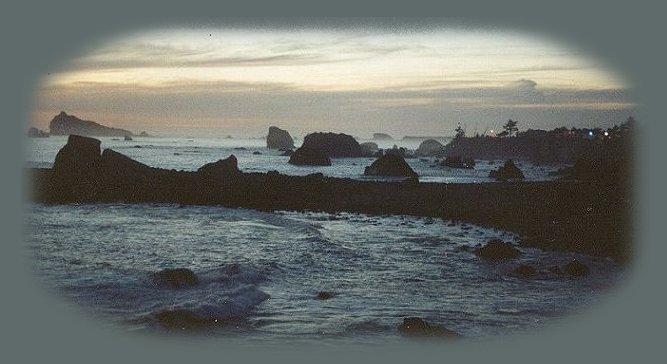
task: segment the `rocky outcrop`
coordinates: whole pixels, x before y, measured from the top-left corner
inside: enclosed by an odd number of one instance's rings
[[[379,147],[377,143],[371,142],[366,142],[360,144],[363,156],[367,157],[370,156],[375,156],[378,151],[379,151]]]
[[[198,278],[191,270],[184,268],[178,268],[174,269],[165,269],[151,275],[154,284],[161,287],[172,288],[182,288],[194,286],[198,284]]]
[[[51,135],[69,135],[94,136],[117,137],[132,136],[133,134],[129,131],[122,129],[108,127],[92,121],[82,120],[75,116],[67,114],[63,111],[52,119],[49,125]]]
[[[434,156],[439,154],[443,147],[441,143],[433,139],[429,139],[422,142],[414,153],[418,156]]]
[[[302,147],[314,150],[318,150],[326,154],[329,158],[354,157],[359,157],[363,156],[362,149],[359,143],[351,135],[330,133],[313,133],[307,135],[304,139]]]
[[[484,246],[475,250],[475,254],[483,258],[491,260],[498,260],[511,259],[519,256],[522,253],[510,243],[497,239],[493,239]]]
[[[327,154],[320,150],[306,147],[301,147],[295,151],[291,154],[288,163],[295,165],[303,165],[326,166],[331,166],[331,161]]]
[[[66,200],[88,201],[94,198],[99,192],[99,188],[101,175],[102,161],[100,150],[101,142],[97,139],[76,135],[69,135],[67,143],[56,155],[52,170],[53,176],[53,186],[57,193],[61,194]]]
[[[407,177],[418,177],[417,173],[408,165],[402,157],[394,154],[385,154],[372,163],[370,166],[365,168],[364,175],[371,176],[384,176]]]
[[[499,181],[506,181],[510,179],[523,179],[525,178],[521,170],[516,166],[512,160],[507,160],[504,165],[498,168],[497,170],[493,170],[489,172],[489,177],[494,178]]]
[[[236,157],[232,153],[228,158],[219,160],[216,162],[206,164],[198,169],[199,173],[209,176],[224,177],[235,176],[241,173],[238,167],[238,162]]]
[[[470,159],[464,159],[459,156],[447,156],[440,164],[444,166],[452,168],[469,169],[473,169],[475,165],[475,161]]]
[[[399,325],[398,330],[401,334],[408,337],[427,338],[448,338],[452,339],[461,337],[461,335],[444,327],[430,324],[421,318],[417,317],[406,317],[401,325]]]
[[[279,128],[274,126],[269,126],[269,132],[266,139],[267,143],[267,147],[270,149],[290,149],[294,148],[294,141],[288,131]]]

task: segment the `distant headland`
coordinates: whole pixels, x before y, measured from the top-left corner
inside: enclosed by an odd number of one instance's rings
[[[108,127],[93,121],[83,120],[73,115],[68,115],[66,112],[62,111],[52,119],[49,124],[50,134],[53,135],[71,135],[71,134],[87,136],[108,137],[127,137],[136,136],[131,132],[124,129]],[[148,136],[147,132],[143,132],[140,136]]]

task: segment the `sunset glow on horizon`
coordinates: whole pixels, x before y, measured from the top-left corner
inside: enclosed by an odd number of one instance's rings
[[[576,49],[525,34],[484,30],[443,29],[427,32],[331,31],[239,30],[201,28],[159,30],[128,35],[106,43],[72,60],[62,69],[51,72],[37,92],[32,124],[42,128],[61,110],[81,118],[135,131],[146,130],[155,134],[262,135],[270,125],[277,125],[301,134],[320,130],[344,132],[367,136],[375,132],[386,132],[396,135],[451,135],[459,121],[471,131],[498,128],[509,118],[518,120],[521,129],[536,128],[549,129],[560,126],[609,126],[621,122],[635,111],[637,106],[625,81]]]

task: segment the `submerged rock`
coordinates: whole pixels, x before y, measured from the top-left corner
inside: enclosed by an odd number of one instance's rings
[[[489,177],[494,178],[499,181],[505,181],[509,179],[523,179],[525,178],[522,172],[514,163],[511,159],[506,161],[504,165],[500,167],[496,170],[489,171]]]
[[[417,173],[409,166],[401,156],[394,154],[385,154],[372,163],[370,166],[365,168],[364,175],[371,176],[395,176],[399,177],[403,176],[408,177],[418,177]]]
[[[399,325],[398,330],[402,335],[410,337],[420,337],[424,338],[429,337],[454,338],[460,338],[461,335],[444,327],[436,325],[431,325],[421,318],[417,317],[406,317],[401,325]]]
[[[267,143],[267,147],[270,149],[290,149],[294,148],[294,141],[288,131],[279,128],[274,126],[270,126],[268,134],[266,139]]]
[[[301,148],[306,148],[320,151],[324,153],[329,157],[333,158],[342,157],[362,157],[363,155],[361,146],[351,135],[330,133],[314,133],[306,135]]]
[[[198,172],[204,174],[208,175],[223,176],[232,176],[240,174],[241,172],[238,168],[238,162],[236,157],[232,153],[228,158],[219,160],[216,162],[206,164],[198,169]]]
[[[422,142],[414,153],[418,156],[433,156],[437,154],[442,150],[443,146],[444,145],[436,140],[432,139],[427,139]]]
[[[325,291],[321,291],[317,294],[316,299],[321,300],[327,300],[332,298],[336,295],[334,293]]]
[[[493,239],[484,246],[475,250],[475,254],[483,258],[494,260],[498,260],[509,259],[517,257],[522,253],[510,243],[497,239]]]
[[[575,259],[563,267],[562,272],[566,274],[571,276],[578,277],[586,276],[590,274],[590,269],[584,264]]]
[[[305,165],[326,166],[331,166],[331,161],[327,154],[320,150],[305,147],[301,147],[295,151],[291,154],[288,163],[295,165]]]
[[[170,288],[182,288],[194,286],[198,284],[198,278],[191,270],[184,268],[178,268],[174,269],[165,269],[152,275],[153,281],[158,286]]]

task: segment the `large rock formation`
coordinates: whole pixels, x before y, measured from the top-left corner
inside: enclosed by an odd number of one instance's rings
[[[51,135],[69,135],[73,134],[85,136],[96,136],[117,137],[132,136],[133,134],[129,131],[123,129],[107,127],[92,121],[82,120],[72,115],[68,115],[63,111],[52,119],[49,126]]]
[[[330,133],[313,133],[307,135],[304,139],[302,146],[304,148],[318,150],[324,153],[329,157],[333,158],[342,157],[359,157],[363,156],[362,148],[358,142],[351,135]]]
[[[371,166],[365,168],[364,175],[373,176],[393,176],[418,177],[417,173],[409,166],[401,156],[394,154],[385,154],[372,163]]]
[[[320,150],[306,147],[301,147],[295,151],[291,154],[288,163],[295,165],[304,165],[327,166],[331,166],[331,161],[329,157],[328,157],[326,153]]]
[[[523,179],[525,178],[521,170],[516,166],[512,160],[507,160],[504,165],[498,168],[497,170],[493,170],[489,172],[489,177],[494,178],[499,181],[506,181],[510,179]]]
[[[56,155],[52,170],[53,176],[53,185],[55,190],[59,193],[67,200],[88,201],[94,198],[98,193],[100,182],[100,173],[102,166],[102,160],[100,152],[100,148],[101,142],[96,139],[75,135],[69,135],[67,143]]]
[[[279,128],[274,126],[269,126],[269,132],[266,139],[267,143],[267,147],[271,149],[290,149],[294,148],[294,141],[288,131]]]
[[[438,154],[442,150],[443,146],[441,143],[433,139],[429,139],[422,142],[414,153],[418,156],[433,156]]]

